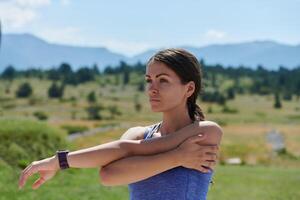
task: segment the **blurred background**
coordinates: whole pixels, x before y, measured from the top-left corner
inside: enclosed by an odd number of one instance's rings
[[[151,112],[146,93],[144,76],[147,60],[160,49],[171,47],[181,47],[191,52],[201,61],[205,88],[197,101],[204,111],[207,119],[219,123],[224,131],[221,147],[220,158],[208,196],[208,200],[225,199],[256,199],[263,200],[300,199],[300,49],[300,0],[274,1],[201,1],[189,0],[143,1],[131,0],[125,1],[33,0],[0,0],[0,178],[0,199],[74,199],[128,199],[128,186],[106,187],[99,184],[98,169],[72,169],[58,173],[54,179],[48,182],[35,192],[30,186],[38,176],[31,177],[25,188],[21,191],[17,190],[18,177],[22,169],[33,161],[53,155],[57,149],[67,149],[74,150],[96,145],[118,139],[129,128],[135,126],[146,126],[161,121],[161,113]]]

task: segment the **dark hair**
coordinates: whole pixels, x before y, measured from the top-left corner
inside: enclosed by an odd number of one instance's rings
[[[185,84],[192,80],[195,84],[195,90],[193,94],[187,99],[187,103],[188,111],[190,117],[193,121],[198,120],[206,120],[201,108],[195,103],[199,94],[202,90],[202,73],[200,64],[195,56],[187,51],[183,49],[173,48],[168,48],[170,49],[165,49],[158,52],[153,56],[149,60],[147,64],[148,66],[151,62],[156,61],[164,63],[167,67],[174,71],[180,78],[182,84]]]

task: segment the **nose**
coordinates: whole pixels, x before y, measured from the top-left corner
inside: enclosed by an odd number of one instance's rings
[[[158,89],[156,85],[156,83],[155,85],[152,81],[152,83],[149,83],[148,86],[148,93],[151,95],[157,94],[158,93]]]

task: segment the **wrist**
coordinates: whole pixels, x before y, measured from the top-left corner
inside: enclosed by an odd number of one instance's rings
[[[175,167],[181,166],[182,165],[182,161],[181,152],[178,148],[176,148],[170,151],[170,155],[172,158],[171,160],[175,161],[174,162]]]
[[[57,155],[55,155],[51,157],[51,162],[54,169],[55,170],[57,171],[60,170],[59,161]]]

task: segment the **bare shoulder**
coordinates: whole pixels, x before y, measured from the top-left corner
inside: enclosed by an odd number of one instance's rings
[[[223,134],[223,132],[221,126],[215,122],[211,121],[200,121],[199,123],[199,127],[205,131],[212,132],[217,132],[219,134]]]
[[[149,126],[135,126],[137,127],[133,127],[129,128],[125,133],[124,132],[120,139],[123,140],[121,139],[130,140],[138,140],[143,139],[145,132],[148,127]]]
[[[205,135],[205,139],[207,143],[215,144],[217,143],[218,145],[221,141],[221,140],[223,133],[223,131],[220,125],[215,122],[211,121],[201,121],[199,122],[199,126],[200,132],[201,132]]]

